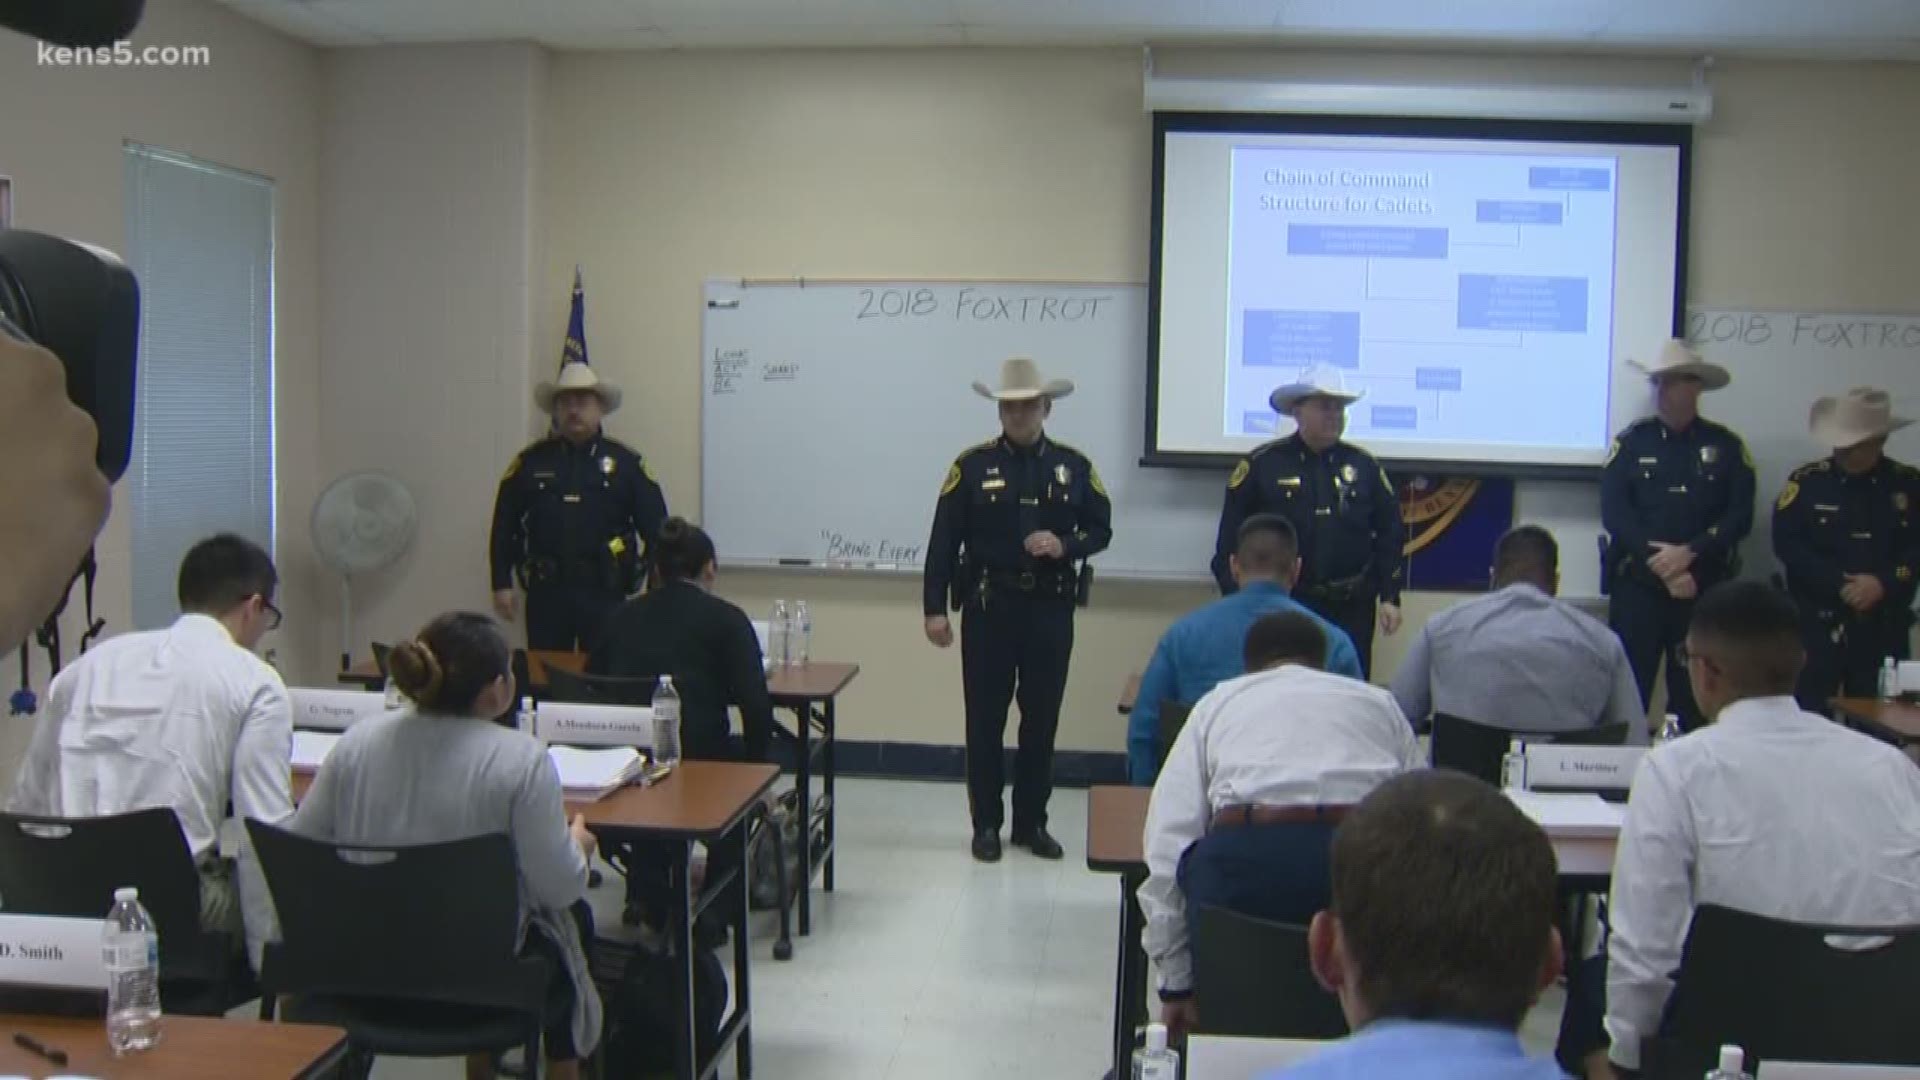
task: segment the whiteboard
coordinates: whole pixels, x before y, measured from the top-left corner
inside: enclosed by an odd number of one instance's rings
[[[749,284],[715,280],[706,285],[703,330],[702,515],[725,564],[918,571],[939,485],[957,453],[999,432],[993,404],[973,394],[971,381],[993,382],[1005,357],[1030,354],[1047,374],[1073,379],[1076,392],[1057,403],[1047,431],[1092,457],[1114,501],[1115,541],[1095,562],[1102,574],[1130,578],[1204,579],[1217,526],[1224,476],[1214,470],[1142,468],[1146,381],[1145,288],[1135,285],[898,282]],[[1759,481],[1754,532],[1742,551],[1748,576],[1765,576],[1775,569],[1767,532],[1773,498],[1791,469],[1822,454],[1806,437],[1807,411],[1815,397],[1863,384],[1888,388],[1904,413],[1920,402],[1920,317],[1691,308],[1687,334],[1705,355],[1733,371],[1732,385],[1703,398],[1703,412],[1743,435],[1756,459]],[[1519,481],[1515,492],[1515,520],[1547,526],[1561,542],[1562,594],[1581,599],[1598,595],[1598,476],[1590,480]],[[1920,427],[1895,434],[1888,452],[1920,463]],[[1652,405],[1640,379],[1640,396],[1615,411],[1644,414]]]
[[[958,453],[1000,433],[995,405],[972,392],[971,382],[995,383],[1002,359],[1032,356],[1047,376],[1072,379],[1076,391],[1055,403],[1047,434],[1091,457],[1114,503],[1115,540],[1094,562],[1101,574],[1132,578],[1206,578],[1225,481],[1215,470],[1141,468],[1145,399],[1145,289],[1138,285],[900,282],[765,285],[715,280],[706,285],[703,329],[702,508],[723,563],[917,571],[922,561],[939,487]]]

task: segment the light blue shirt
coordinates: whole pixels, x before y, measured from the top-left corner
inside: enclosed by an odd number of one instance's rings
[[[1128,773],[1131,784],[1145,786],[1153,784],[1159,768],[1159,717],[1163,700],[1193,704],[1220,682],[1245,674],[1244,643],[1248,631],[1262,616],[1282,611],[1299,611],[1318,622],[1329,643],[1324,670],[1355,679],[1363,678],[1354,644],[1344,631],[1290,598],[1285,587],[1270,581],[1254,582],[1181,618],[1163,635],[1142,678],[1128,725]]]
[[[1268,1075],[1265,1080],[1469,1080],[1566,1080],[1566,1075],[1551,1058],[1529,1058],[1515,1031],[1434,1021],[1381,1020],[1371,1024],[1297,1064]]]

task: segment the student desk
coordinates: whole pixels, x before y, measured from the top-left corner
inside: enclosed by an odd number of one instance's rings
[[[1147,1022],[1146,1005],[1148,962],[1140,939],[1145,921],[1137,900],[1137,890],[1149,875],[1144,859],[1144,828],[1151,791],[1150,787],[1099,785],[1088,788],[1087,865],[1091,871],[1119,874],[1121,894],[1113,1038],[1115,1076],[1125,1076],[1130,1063],[1134,1031]],[[1581,892],[1605,892],[1609,886],[1618,837],[1556,836],[1549,830],[1563,890]]]
[[[803,875],[798,895],[799,930],[802,936],[810,934],[811,914],[810,893],[814,873],[823,868],[823,889],[832,893],[834,886],[836,743],[836,699],[861,671],[856,663],[812,661],[804,665],[776,668],[768,674],[768,688],[775,708],[790,710],[795,717],[797,810],[801,818],[798,859]],[[817,770],[822,785],[825,801],[820,845],[815,850],[811,784]]]
[[[153,1050],[116,1059],[108,1047],[103,1018],[52,1017],[0,1015],[0,1073],[34,1076],[73,1074],[112,1080],[299,1080],[326,1075],[346,1053],[345,1031],[336,1027],[168,1014],[162,1022],[161,1040]],[[62,1068],[12,1043],[15,1033],[25,1033],[47,1047],[64,1051],[70,1060]]]
[[[1897,701],[1885,701],[1868,698],[1835,698],[1830,703],[1848,725],[1888,742],[1903,747],[1920,743],[1920,707]]]
[[[774,765],[686,760],[664,780],[650,787],[625,786],[604,798],[569,810],[583,814],[588,828],[604,840],[641,844],[670,850],[669,877],[671,900],[667,931],[670,953],[680,958],[673,991],[680,1014],[674,1026],[674,1076],[679,1080],[702,1080],[713,1075],[726,1048],[736,1042],[736,1070],[742,1080],[751,1074],[748,896],[748,828],[779,773]],[[731,1015],[724,1022],[711,1056],[698,1061],[695,1040],[693,923],[700,913],[716,903],[730,913],[734,954]],[[737,867],[717,880],[708,880],[697,897],[693,892],[690,875],[692,842],[716,843],[730,837],[740,846]]]

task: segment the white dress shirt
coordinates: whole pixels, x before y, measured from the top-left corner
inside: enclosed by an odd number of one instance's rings
[[[1846,926],[1893,926],[1920,923],[1920,769],[1895,749],[1800,708],[1790,696],[1743,700],[1723,709],[1713,724],[1647,753],[1634,779],[1617,857],[1612,892],[1606,1022],[1614,1062],[1639,1068],[1641,1040],[1657,1034],[1695,906],[1710,903],[1782,920]]]
[[[1441,713],[1511,730],[1561,732],[1617,723],[1628,725],[1628,742],[1644,746],[1648,741],[1646,718],[1624,649],[1618,637],[1601,621],[1524,581],[1453,605],[1432,617],[1417,635],[1391,684],[1401,708],[1416,724],[1423,725],[1430,713]]]
[[[70,817],[96,817],[152,808],[172,808],[196,860],[217,856],[219,833],[230,800],[236,815],[278,824],[292,814],[289,765],[293,715],[285,686],[275,670],[235,642],[221,622],[189,613],[164,630],[126,634],[107,639],[66,667],[54,680],[9,803],[14,811]],[[248,845],[242,844],[238,885],[251,957],[258,961],[259,946],[273,931],[272,907]]]
[[[1146,922],[1142,944],[1158,970],[1163,990],[1178,991],[1192,987],[1186,905],[1175,878],[1181,856],[1204,835],[1216,810],[1238,805],[1298,806],[1355,804],[1391,776],[1425,765],[1411,728],[1389,692],[1356,680],[1299,665],[1289,664],[1222,682],[1198,701],[1173,745],[1152,791],[1143,842],[1149,877],[1137,893]]]

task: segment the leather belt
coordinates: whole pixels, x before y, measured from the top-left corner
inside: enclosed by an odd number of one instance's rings
[[[1210,826],[1212,830],[1258,825],[1292,824],[1322,822],[1329,824],[1338,824],[1352,808],[1345,805],[1300,805],[1280,806],[1243,804],[1222,808],[1213,815]]]

